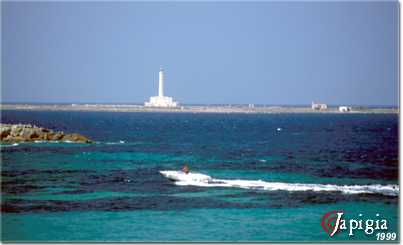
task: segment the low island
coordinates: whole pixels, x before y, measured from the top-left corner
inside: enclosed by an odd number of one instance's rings
[[[283,106],[255,105],[251,104],[247,105],[184,105],[173,107],[152,107],[135,104],[4,104],[0,104],[0,110],[40,111],[70,111],[121,112],[159,112],[182,113],[261,113],[265,114],[288,113],[369,113],[399,113],[399,109],[396,107],[370,107],[354,106],[345,112],[340,110],[339,106],[331,106],[319,109],[314,109],[310,106]]]

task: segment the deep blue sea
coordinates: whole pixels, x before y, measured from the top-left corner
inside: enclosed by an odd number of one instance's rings
[[[92,144],[60,143],[22,143],[18,145],[1,145],[2,241],[203,241],[375,241],[378,232],[398,233],[398,190],[389,188],[398,186],[398,114],[220,114],[83,112],[19,111],[2,111],[1,123],[28,123],[70,133],[79,133],[89,137],[96,142]],[[321,226],[323,214],[336,210],[342,210],[346,219],[371,219],[387,219],[387,230],[375,230],[370,236],[358,228],[351,237],[347,231],[341,231],[330,237]],[[200,185],[193,183],[179,185],[159,174],[163,170],[179,170],[186,161],[192,172],[201,173],[217,179],[236,183],[229,186]]]

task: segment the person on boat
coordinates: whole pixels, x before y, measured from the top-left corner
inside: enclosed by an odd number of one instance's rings
[[[182,173],[183,172],[187,174],[189,173],[189,168],[187,164],[185,163],[182,169]]]

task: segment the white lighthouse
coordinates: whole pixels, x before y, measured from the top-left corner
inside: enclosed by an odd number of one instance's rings
[[[163,71],[164,70],[160,69],[159,74],[159,88],[158,92],[159,90],[158,96],[160,97],[164,97],[163,92],[163,84],[164,80],[163,82],[164,78]]]
[[[145,102],[145,106],[150,107],[177,107],[178,105],[178,103],[174,101],[172,97],[168,97],[164,96],[164,71],[161,69],[160,68],[159,75],[159,79],[158,96],[156,96],[150,97],[150,98],[149,102]]]

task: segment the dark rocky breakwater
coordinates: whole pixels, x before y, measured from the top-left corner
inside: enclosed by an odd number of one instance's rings
[[[64,141],[82,143],[91,143],[92,141],[88,138],[82,135],[75,133],[70,134],[66,134],[62,131],[54,131],[50,129],[39,127],[33,125],[27,124],[0,124],[0,141],[9,143],[20,142],[43,141]]]

